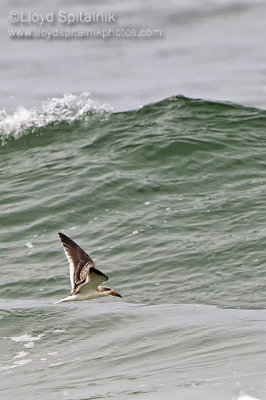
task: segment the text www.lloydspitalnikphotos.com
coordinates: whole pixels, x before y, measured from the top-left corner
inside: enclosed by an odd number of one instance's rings
[[[116,26],[108,27],[108,23],[114,25],[118,23],[118,16],[110,10],[102,12],[97,11],[85,12],[71,12],[64,10],[60,10],[56,12],[39,13],[31,11],[11,10],[8,15],[8,19],[11,24],[15,25],[12,29],[8,29],[8,36],[13,39],[17,38],[24,39],[59,39],[82,38],[97,38],[101,39],[116,38],[124,39],[131,38],[140,39],[159,38],[163,37],[163,33],[160,29],[148,27],[143,28],[135,27],[120,27]],[[77,25],[83,25],[83,27],[77,27]]]

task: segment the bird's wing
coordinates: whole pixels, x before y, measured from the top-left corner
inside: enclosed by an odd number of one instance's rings
[[[80,265],[77,270],[76,278],[75,283],[75,287],[73,291],[73,294],[78,292],[79,293],[83,293],[93,291],[97,291],[99,285],[103,282],[107,281],[108,277],[89,263],[88,263],[84,265]]]
[[[58,235],[61,242],[67,258],[69,263],[70,279],[72,290],[72,292],[82,277],[84,281],[84,277],[85,269],[82,273],[83,268],[86,264],[86,270],[88,270],[88,266],[94,268],[95,266],[93,261],[89,255],[79,246],[71,239],[63,233],[59,232]]]

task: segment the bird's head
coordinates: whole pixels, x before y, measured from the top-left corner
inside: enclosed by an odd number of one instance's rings
[[[98,290],[99,294],[104,295],[111,295],[113,296],[122,298],[123,296],[116,292],[110,288],[103,286],[98,286]]]

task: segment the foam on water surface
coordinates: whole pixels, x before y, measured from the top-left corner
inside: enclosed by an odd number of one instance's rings
[[[39,108],[35,108],[27,109],[22,106],[18,107],[13,113],[9,114],[4,111],[5,110],[0,111],[0,136],[3,142],[10,137],[18,138],[29,131],[34,131],[37,129],[42,128],[50,124],[57,124],[62,122],[71,123],[83,119],[90,113],[100,113],[109,112],[112,110],[111,106],[104,104],[100,105],[97,101],[93,100],[89,92],[85,92],[79,95],[67,94],[60,98],[53,98],[50,100],[44,101]]]

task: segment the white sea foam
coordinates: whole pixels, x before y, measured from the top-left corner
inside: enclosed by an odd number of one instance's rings
[[[3,142],[9,137],[20,138],[26,131],[34,131],[47,125],[53,123],[65,122],[70,123],[82,119],[91,112],[98,113],[109,112],[113,110],[108,104],[99,105],[96,101],[92,99],[90,93],[85,92],[79,95],[66,94],[61,98],[53,98],[47,101],[43,102],[39,108],[35,108],[27,109],[23,107],[19,107],[11,114],[6,113],[5,110],[0,111],[0,136]]]
[[[11,341],[12,340],[16,342],[26,342],[39,340],[42,336],[45,336],[42,334],[35,336],[36,337],[26,334],[24,335],[23,335],[15,337],[11,337]]]
[[[33,360],[30,359],[24,359],[16,361],[13,363],[17,366],[21,366],[27,364]]]
[[[54,367],[64,365],[64,362],[59,362],[55,363],[49,364],[49,367]]]
[[[0,369],[0,371],[10,370],[11,369],[27,364],[33,360],[30,359],[20,359],[22,360],[15,361],[12,365],[6,366],[2,366]]]
[[[236,398],[235,396],[232,400],[260,400],[260,399],[247,395],[240,395],[240,396]]]
[[[26,348],[30,348],[34,347],[34,341],[37,341],[41,339],[44,335],[45,334],[36,335],[38,336],[33,336],[26,334],[24,335],[23,335],[15,337],[11,337],[11,340],[20,343],[24,343],[24,347]]]
[[[54,330],[53,333],[61,333],[66,331],[66,329],[62,328],[58,328]]]
[[[27,355],[28,355],[28,353],[24,351],[19,352],[15,357],[14,355],[14,359],[21,358]]]
[[[34,342],[30,341],[32,342],[28,342],[24,344],[24,347],[27,348],[33,348],[34,346]]]

